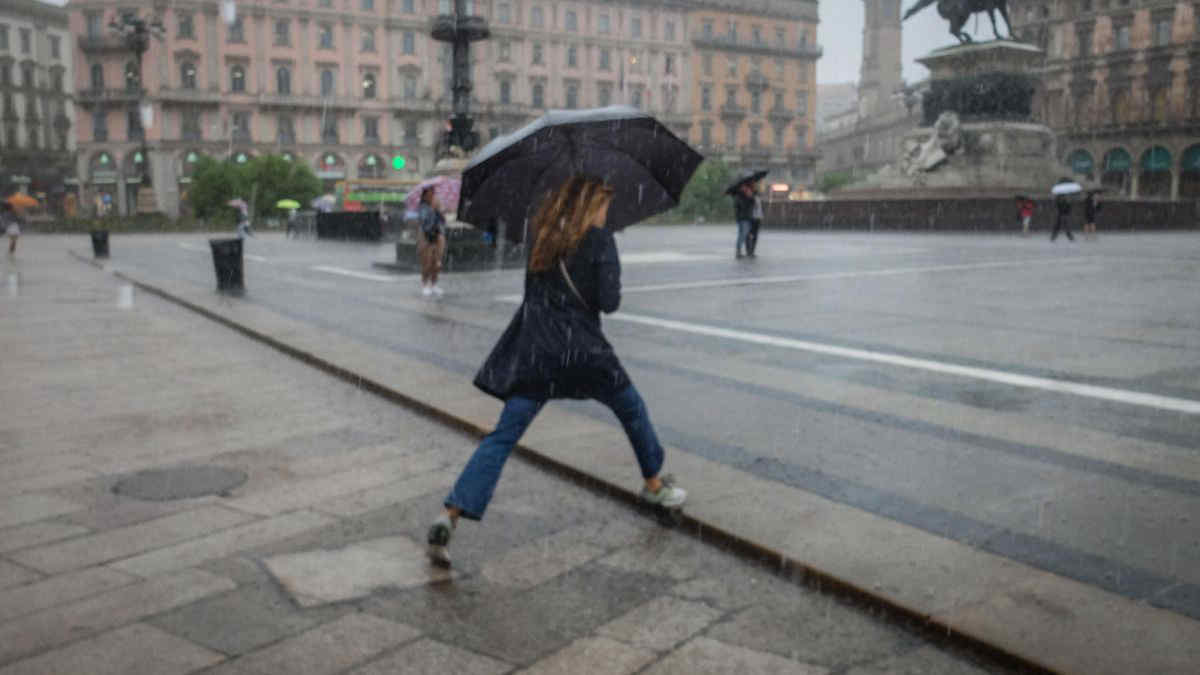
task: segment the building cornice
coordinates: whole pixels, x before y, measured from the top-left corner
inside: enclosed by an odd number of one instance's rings
[[[45,21],[61,29],[68,28],[68,19],[69,13],[66,7],[61,7],[48,4],[39,0],[5,0],[0,15],[21,17],[31,20],[38,20]]]

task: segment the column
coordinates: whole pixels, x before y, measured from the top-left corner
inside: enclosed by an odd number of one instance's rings
[[[1173,202],[1179,199],[1181,176],[1182,172],[1179,170],[1172,169],[1171,174],[1172,175],[1171,184],[1170,198]]]
[[[216,4],[210,6],[206,6],[204,11],[205,50],[205,69],[207,74],[208,88],[213,91],[220,91],[220,72],[218,38],[219,27],[218,22],[218,9]]]

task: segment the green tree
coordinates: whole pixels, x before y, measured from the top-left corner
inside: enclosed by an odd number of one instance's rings
[[[194,212],[200,219],[233,222],[235,218],[235,210],[226,204],[240,193],[245,181],[244,168],[227,161],[220,161],[209,157],[201,156],[196,163],[188,198]]]
[[[823,193],[828,193],[833,192],[856,181],[851,171],[837,171],[823,174],[818,182],[818,190]]]
[[[733,170],[722,161],[715,159],[707,159],[700,165],[682,194],[678,211],[681,216],[694,221],[703,218],[709,221],[728,221],[733,217],[730,197],[723,192],[733,180]]]
[[[278,155],[265,155],[251,160],[245,167],[245,179],[249,192],[240,196],[253,206],[255,214],[260,217],[279,214],[276,204],[283,199],[293,199],[305,206],[320,195],[321,183],[313,171],[306,165],[298,161],[289,161]]]

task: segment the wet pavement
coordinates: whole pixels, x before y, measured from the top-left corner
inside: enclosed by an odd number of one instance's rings
[[[1007,671],[931,642],[929,635],[829,594],[811,590],[701,539],[661,527],[620,502],[513,458],[484,524],[462,524],[451,547],[457,565],[449,576],[426,565],[419,541],[441,497],[474,446],[474,439],[328,375],[66,255],[65,240],[28,236],[17,258],[0,263],[10,292],[0,300],[0,341],[4,346],[0,415],[0,675],[72,672],[169,675],[173,673],[647,673],[991,673]],[[124,478],[145,489],[140,499],[112,490]],[[615,467],[637,482],[632,456]],[[114,257],[124,240],[113,238]]]

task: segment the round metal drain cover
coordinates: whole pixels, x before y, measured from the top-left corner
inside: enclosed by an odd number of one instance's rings
[[[238,470],[212,466],[180,466],[175,468],[146,470],[121,479],[113,488],[114,493],[142,500],[163,501],[187,499],[210,495],[227,493],[245,483],[247,479],[246,473]]]

